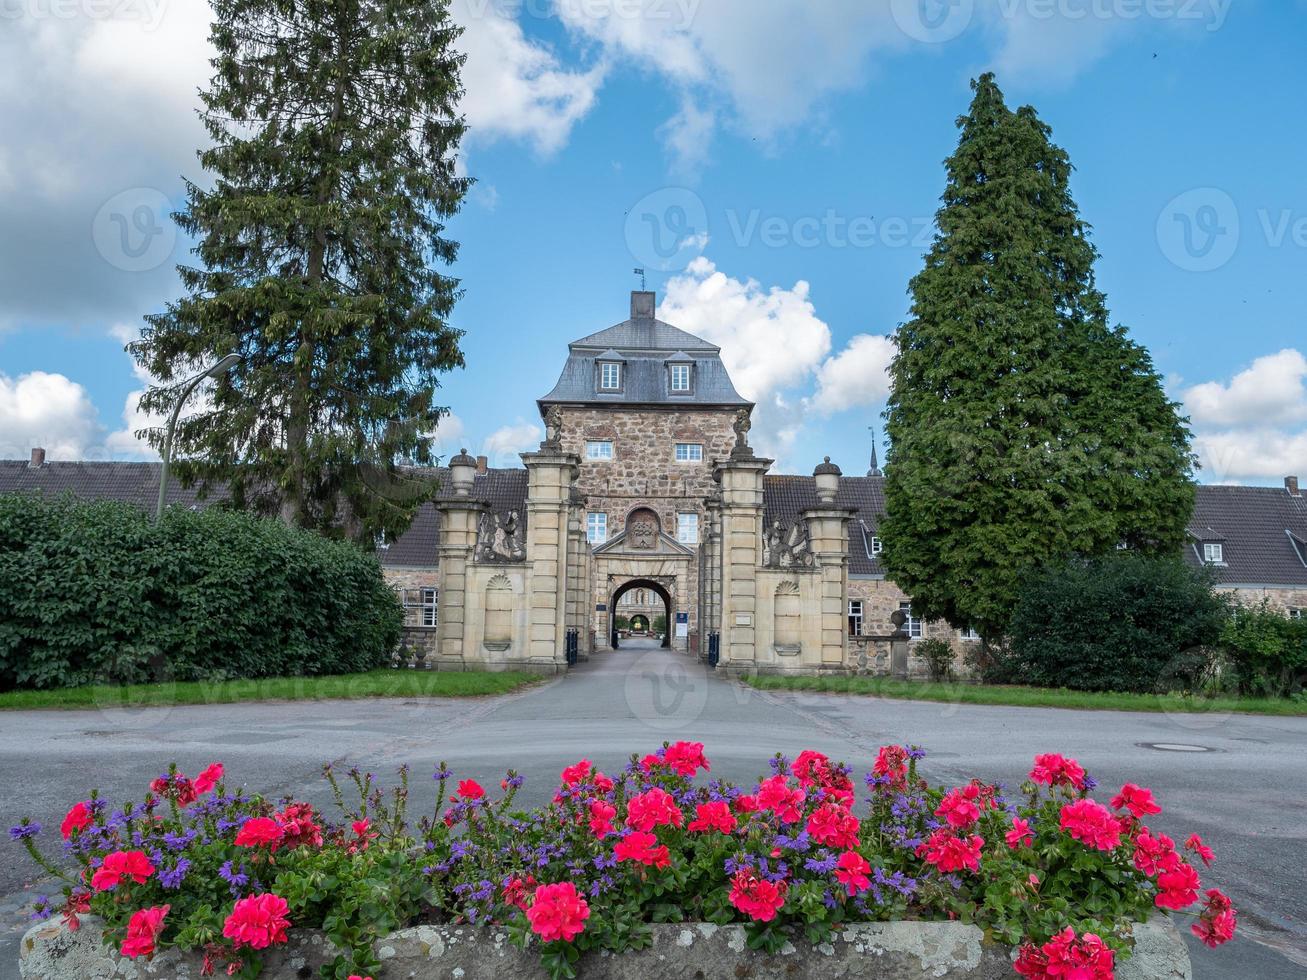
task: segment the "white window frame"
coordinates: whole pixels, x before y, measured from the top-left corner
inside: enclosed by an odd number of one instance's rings
[[[685,363],[679,363],[670,365],[670,391],[678,393],[688,393],[691,389],[691,375],[692,365]]]
[[[600,391],[620,391],[622,379],[622,365],[618,362],[607,361],[600,363]],[[611,371],[611,384],[610,381],[610,369]]]
[[[848,631],[850,636],[863,636],[865,625],[865,601],[861,599],[850,599],[848,603]]]
[[[612,440],[586,440],[586,459],[590,461],[611,461],[614,457],[614,445]]]
[[[607,512],[588,512],[586,523],[587,540],[593,545],[603,544],[607,541],[608,533]]]
[[[418,587],[399,589],[401,603],[404,611],[404,623],[406,627],[429,629],[438,627],[438,601],[439,589],[432,587]]]
[[[1216,565],[1224,565],[1223,547],[1223,544],[1219,542],[1203,542],[1203,559],[1205,564]]]
[[[1303,608],[1293,607],[1288,608],[1288,618],[1291,620],[1300,620],[1304,618],[1304,612]]]
[[[883,551],[883,540],[878,536],[871,536],[871,553],[873,556],[881,554]]]
[[[979,642],[981,638],[980,634],[972,627],[968,626],[959,630],[959,639],[965,642]]]
[[[682,512],[677,514],[677,541],[682,544],[689,545],[699,545],[699,514],[695,512]]]
[[[674,449],[674,457],[676,462],[681,463],[691,463],[702,462],[703,458],[703,445],[696,443],[676,443]]]
[[[919,640],[925,638],[925,625],[923,621],[913,616],[910,602],[900,602],[898,608],[907,614],[907,620],[904,625],[908,633],[911,640]]]

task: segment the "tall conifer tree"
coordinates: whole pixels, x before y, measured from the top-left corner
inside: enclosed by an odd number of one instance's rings
[[[1007,627],[1021,574],[1034,565],[1126,546],[1148,553],[1173,552],[1181,545],[1194,500],[1188,426],[1166,394],[1147,351],[1109,323],[1105,297],[1095,286],[1093,267],[1097,254],[1069,191],[1070,162],[1030,106],[1010,112],[991,74],[976,79],[970,112],[958,120],[961,141],[947,163],[947,184],[937,216],[937,234],[921,272],[910,282],[911,316],[899,329],[886,421],[891,445],[886,470],[885,562],[891,576],[912,596],[914,616],[944,619],[997,639]]]
[[[423,495],[400,479],[396,461],[430,462],[432,434],[445,411],[433,403],[440,373],[463,364],[458,332],[447,320],[459,295],[458,282],[437,270],[455,260],[458,245],[445,235],[444,223],[458,211],[470,181],[456,173],[454,155],[465,128],[458,110],[462,56],[453,48],[460,31],[450,20],[447,0],[214,0],[214,73],[200,112],[213,144],[198,155],[212,186],[188,182],[188,204],[175,218],[197,241],[198,266],[178,269],[187,294],[148,322],[131,353],[158,380],[141,401],[145,411],[167,413],[176,399],[176,383],[199,365],[235,349],[245,358],[231,374],[219,380],[209,406],[184,417],[175,442],[183,478],[230,489],[236,504],[280,513],[288,523],[325,530],[344,526],[361,538],[405,528]],[[163,433],[152,429],[148,436],[157,447]]]

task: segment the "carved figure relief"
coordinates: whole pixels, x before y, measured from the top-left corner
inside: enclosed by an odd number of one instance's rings
[[[733,451],[733,455],[740,456],[747,456],[751,454],[751,450],[748,444],[748,436],[751,426],[750,410],[744,409],[737,413],[733,422],[733,427],[736,437],[736,441]]]
[[[522,561],[526,558],[525,539],[525,529],[517,511],[512,509],[505,518],[497,513],[488,512],[482,515],[478,529],[478,539],[474,555],[478,561]]]
[[[806,524],[801,518],[788,527],[777,519],[764,534],[763,551],[763,565],[773,568],[811,568],[815,566],[815,559],[811,551],[811,542],[808,536]]]
[[[550,407],[545,414],[544,418],[546,433],[546,437],[542,445],[550,447],[561,447],[561,436],[563,424],[563,414],[561,408],[555,405]]]

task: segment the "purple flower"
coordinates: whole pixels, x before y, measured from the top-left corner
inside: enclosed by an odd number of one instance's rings
[[[163,888],[169,890],[176,890],[180,887],[191,865],[190,861],[183,857],[178,859],[175,865],[170,869],[166,869],[158,871],[158,880]]]
[[[40,823],[25,819],[22,823],[11,828],[9,833],[12,840],[18,842],[32,838],[39,834],[42,828]]]
[[[823,856],[816,858],[809,858],[804,862],[804,867],[808,870],[818,874],[828,874],[833,872],[838,865],[838,857],[828,852],[822,851]]]
[[[249,876],[243,863],[239,872],[233,871],[232,861],[227,861],[220,868],[218,872],[219,876],[228,882],[231,894],[235,897],[241,895],[241,891],[249,882]]]

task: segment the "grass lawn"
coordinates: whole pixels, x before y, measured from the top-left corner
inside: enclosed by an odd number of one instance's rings
[[[503,694],[542,680],[539,675],[517,672],[499,673],[380,669],[369,672],[339,675],[205,682],[179,682],[120,686],[98,685],[66,689],[0,692],[0,709],[132,707],[150,705],[210,704],[273,700],[313,700],[385,697],[467,697]]]
[[[1192,697],[1181,695],[1150,695],[1123,693],[1103,693],[1019,686],[920,682],[878,677],[799,677],[761,675],[742,679],[757,689],[824,692],[876,696],[888,698],[970,704],[1134,711],[1216,713],[1233,712],[1286,716],[1307,715],[1307,701],[1242,697]]]

